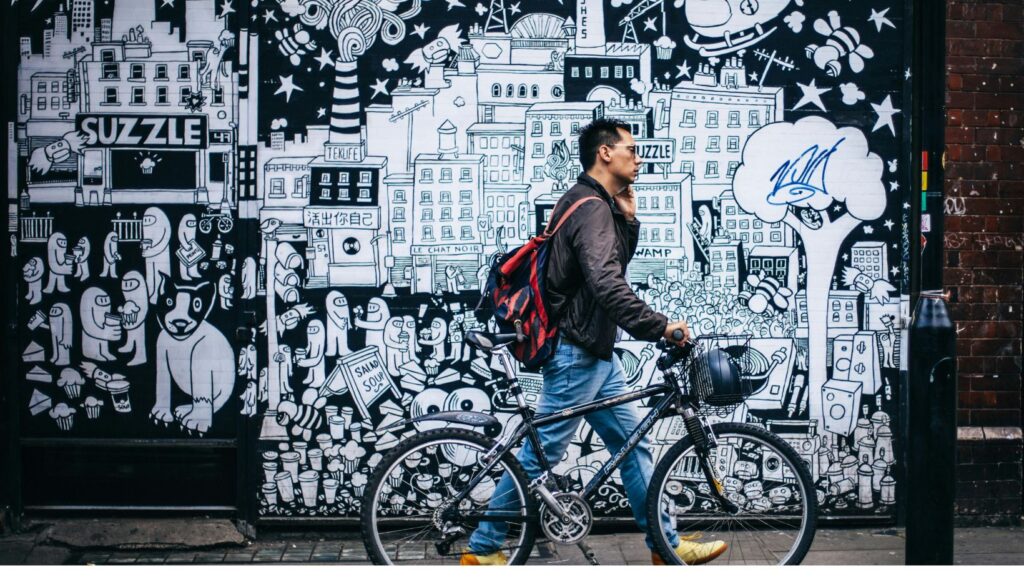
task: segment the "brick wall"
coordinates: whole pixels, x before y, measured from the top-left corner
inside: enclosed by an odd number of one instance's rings
[[[950,1],[947,5],[947,87],[945,245],[944,283],[951,294],[951,308],[958,327],[959,390],[958,413],[959,445],[957,512],[963,521],[1020,520],[1022,508],[1021,460],[1022,388],[1022,285],[1024,281],[1024,85],[1024,0],[1006,2]]]

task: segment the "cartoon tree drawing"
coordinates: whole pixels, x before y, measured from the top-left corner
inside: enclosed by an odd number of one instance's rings
[[[880,157],[870,152],[865,135],[855,127],[838,128],[825,118],[810,115],[793,123],[771,123],[753,134],[744,146],[742,163],[735,173],[733,191],[737,202],[742,209],[769,223],[784,222],[800,237],[806,249],[809,368],[809,397],[810,419],[822,418],[821,389],[827,379],[826,360],[828,317],[826,306],[841,246],[854,227],[882,216],[886,206],[886,191],[881,179],[884,167]]]

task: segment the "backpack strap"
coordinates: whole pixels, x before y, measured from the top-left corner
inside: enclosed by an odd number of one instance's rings
[[[551,229],[550,224],[542,235],[546,238],[554,235],[557,231],[567,220],[573,213],[578,208],[585,203],[592,200],[602,200],[595,196],[588,196],[578,200],[568,208],[555,225],[554,229]]]

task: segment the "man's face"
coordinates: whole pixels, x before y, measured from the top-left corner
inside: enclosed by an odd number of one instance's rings
[[[633,183],[637,177],[641,163],[639,158],[636,154],[636,143],[631,133],[623,129],[616,129],[621,139],[617,144],[605,146],[611,159],[608,163],[608,170],[615,176],[628,184]]]

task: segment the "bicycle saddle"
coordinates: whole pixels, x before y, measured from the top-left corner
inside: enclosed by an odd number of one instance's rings
[[[465,335],[465,341],[475,348],[486,352],[490,352],[495,348],[516,342],[518,334],[514,333],[498,334],[485,332],[476,330],[468,330]]]

